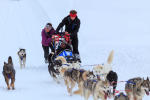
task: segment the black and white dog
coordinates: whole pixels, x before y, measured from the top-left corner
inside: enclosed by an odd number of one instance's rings
[[[55,56],[54,53],[50,53],[48,60],[49,60],[48,70],[53,79],[58,83],[59,83],[58,77],[60,73],[59,70],[59,69],[62,65],[62,64],[61,60],[54,60],[55,57],[53,56]]]
[[[23,68],[24,67],[25,69],[26,61],[26,50],[24,49],[19,49],[18,53],[17,53],[19,57],[19,59],[20,67]]]
[[[117,73],[111,70],[107,75],[106,78],[110,83],[113,87],[113,95],[115,95],[115,90],[117,86],[118,77]]]

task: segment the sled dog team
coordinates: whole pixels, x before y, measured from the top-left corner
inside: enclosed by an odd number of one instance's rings
[[[57,83],[60,83],[59,79],[63,79],[68,92],[71,95],[75,94],[77,95],[81,95],[86,100],[88,100],[89,97],[92,96],[94,100],[98,100],[99,99],[103,100],[107,100],[107,98],[113,98],[114,96],[114,100],[142,100],[142,99],[145,94],[148,95],[149,95],[150,89],[150,81],[148,77],[146,79],[138,77],[130,79],[129,79],[125,85],[125,91],[127,95],[121,92],[119,95],[115,95],[116,91],[117,84],[118,78],[117,73],[112,70],[112,68],[111,64],[113,60],[114,52],[115,51],[111,51],[109,55],[106,63],[101,65],[94,66],[92,71],[80,68],[80,64],[79,62],[67,63],[66,59],[62,56],[58,56],[55,60],[54,64],[49,64],[48,66],[48,70],[50,74]],[[15,89],[15,84],[14,86],[15,80],[15,70],[13,65],[13,61],[11,56],[8,57],[8,62],[4,62],[3,70],[3,74],[8,90],[13,89]],[[26,58],[26,50],[24,49],[20,49],[17,54],[18,54],[20,64],[20,68],[25,68]],[[74,91],[73,90],[76,85],[78,86],[78,90]],[[11,83],[8,82],[11,80]]]
[[[125,95],[122,91],[119,95],[115,95],[115,94],[117,90],[116,89],[117,85],[118,77],[117,73],[112,70],[112,68],[111,64],[113,60],[114,52],[115,51],[111,51],[109,55],[106,63],[101,65],[94,66],[92,71],[80,68],[80,64],[79,62],[67,63],[66,59],[62,56],[58,56],[53,64],[49,64],[48,69],[49,72],[53,79],[58,83],[60,83],[60,79],[63,79],[67,90],[70,96],[71,95],[79,95],[83,97],[84,97],[85,100],[88,100],[90,96],[92,96],[94,100],[99,100],[97,99],[106,100],[109,98],[114,98],[114,100],[142,100],[142,99],[145,94],[148,95],[149,95],[150,89],[150,82],[148,76],[147,79],[146,79],[138,77],[130,79],[126,82],[125,87],[125,91],[127,95]],[[73,90],[76,85],[78,86],[78,90],[74,91]]]

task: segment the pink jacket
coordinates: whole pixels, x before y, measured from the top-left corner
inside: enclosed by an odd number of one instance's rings
[[[51,32],[46,33],[44,29],[43,29],[41,33],[42,37],[42,45],[47,46],[49,46],[50,42],[51,44],[51,39],[52,35],[56,32],[55,31],[53,28],[49,31]]]

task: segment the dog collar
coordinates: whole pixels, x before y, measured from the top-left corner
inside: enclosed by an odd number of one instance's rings
[[[97,82],[97,80],[93,80],[93,82]]]
[[[80,70],[80,72],[84,72],[84,70]]]
[[[127,84],[131,84],[136,85],[136,83],[135,82],[127,81],[126,80]]]
[[[22,59],[20,60],[23,60],[23,56],[19,57]]]
[[[69,64],[61,64],[63,65],[70,66]]]
[[[9,74],[7,74],[7,76],[10,80],[11,79],[11,75]]]

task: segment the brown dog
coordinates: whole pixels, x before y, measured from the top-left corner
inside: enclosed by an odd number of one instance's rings
[[[72,91],[75,86],[75,84],[78,84],[78,90],[75,91],[74,94],[78,94],[82,95],[82,90],[83,82],[88,79],[92,79],[95,78],[95,74],[94,76],[93,72],[84,70],[82,69],[67,68],[63,68],[60,70],[61,76],[62,74],[64,78],[65,84],[67,87],[68,92],[71,96],[72,95]]]
[[[5,81],[7,85],[8,90],[10,90],[10,87],[12,87],[13,91],[15,89],[14,85],[15,79],[15,70],[13,66],[12,58],[13,57],[9,56],[8,61],[8,63],[4,62],[3,71],[4,72],[2,72],[5,79]],[[9,80],[11,80],[11,84],[9,84]]]
[[[83,93],[82,93],[85,100],[88,100],[90,96],[91,95],[92,95],[94,100],[98,100],[99,99],[103,100],[107,100],[108,96],[109,98],[112,97],[111,88],[112,90],[110,83],[106,80],[107,81],[99,80],[101,81],[97,80],[86,80],[85,82],[84,80],[83,89]]]

